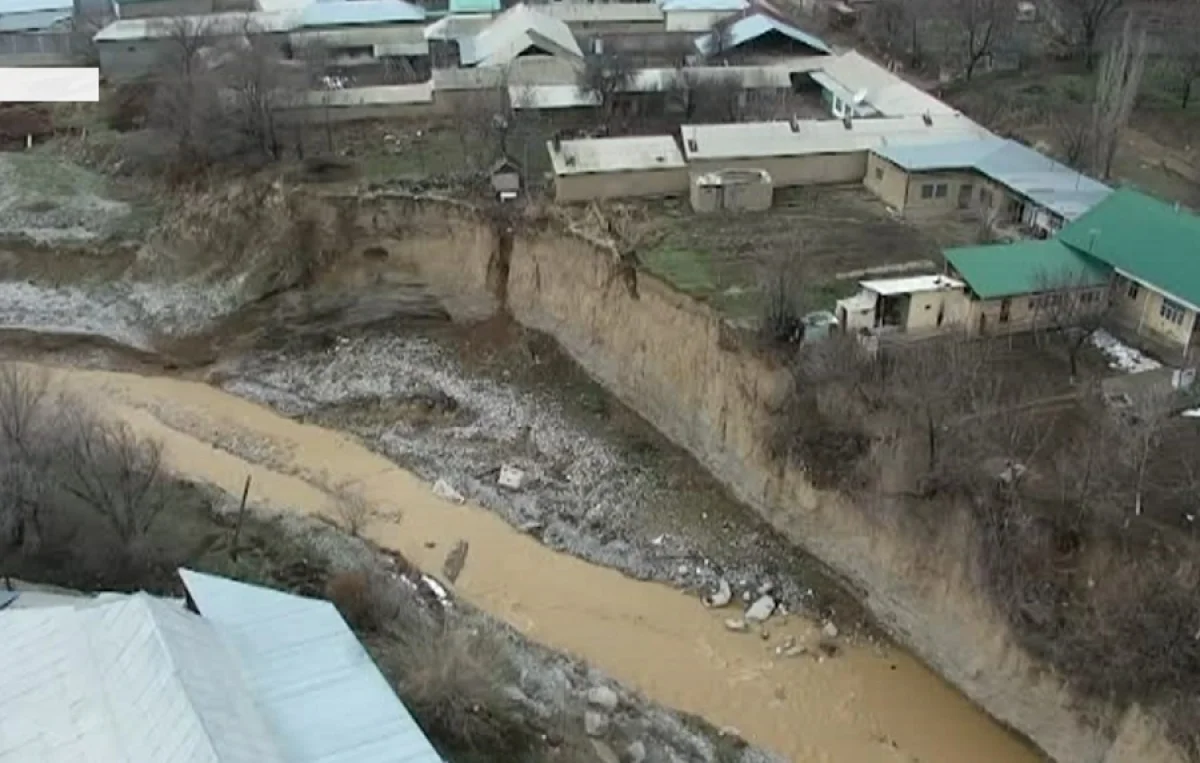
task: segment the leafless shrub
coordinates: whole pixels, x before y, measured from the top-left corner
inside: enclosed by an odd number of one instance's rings
[[[336,517],[344,531],[355,537],[359,537],[369,521],[373,513],[372,505],[363,494],[349,485],[343,485],[335,492],[334,497]]]
[[[608,128],[612,128],[620,94],[628,89],[636,74],[632,60],[626,55],[620,52],[605,52],[588,55],[577,75],[577,88],[581,93],[595,98],[601,110],[603,124]]]
[[[487,760],[517,760],[536,744],[535,730],[522,718],[522,709],[504,691],[504,687],[515,680],[512,664],[507,658],[500,637],[481,626],[468,628],[465,622],[425,632],[401,634],[382,657],[383,669],[398,682],[398,689],[426,732],[448,752],[464,755],[488,755]]]
[[[1088,271],[1040,272],[1035,278],[1034,315],[1036,336],[1041,340],[1048,339],[1056,342],[1063,347],[1068,357],[1070,376],[1073,382],[1079,375],[1079,358],[1090,339],[1103,325],[1110,312],[1107,284],[1097,285],[1097,279]]]
[[[1092,68],[1098,40],[1105,29],[1125,11],[1130,4],[1129,0],[1060,0],[1055,7],[1058,12],[1062,14],[1067,30],[1076,49],[1083,57],[1089,69]]]
[[[1131,16],[1126,22],[1122,34],[1106,54],[1098,76],[1089,144],[1092,153],[1089,164],[1091,171],[1102,179],[1106,179],[1111,175],[1112,166],[1124,129],[1127,125],[1137,98],[1145,65],[1147,50],[1145,30],[1136,29]]]
[[[326,595],[352,627],[361,632],[386,634],[401,633],[425,633],[432,630],[435,623],[413,589],[402,579],[372,569],[345,572],[332,576],[326,586]]]

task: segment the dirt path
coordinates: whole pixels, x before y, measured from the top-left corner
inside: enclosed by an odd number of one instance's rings
[[[817,625],[795,616],[770,623],[770,638],[727,631],[722,621],[736,612],[706,610],[697,600],[665,586],[637,581],[546,548],[482,509],[443,501],[414,476],[338,433],[294,422],[271,411],[200,383],[108,372],[55,369],[58,379],[113,415],[163,443],[168,462],[180,472],[238,493],[247,474],[253,477],[251,502],[260,505],[316,513],[330,510],[329,488],[347,484],[362,492],[378,509],[367,534],[431,571],[438,570],[447,551],[462,539],[471,548],[456,593],[543,643],[573,653],[664,704],[702,715],[714,724],[736,728],[746,739],[800,762],[895,761],[938,763],[983,760],[999,763],[1034,761],[1039,757],[906,654],[850,645],[833,659],[776,656],[773,648],[788,638],[816,647]]]

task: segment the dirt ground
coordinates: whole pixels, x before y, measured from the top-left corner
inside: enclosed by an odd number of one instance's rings
[[[912,263],[914,271],[937,269],[941,262],[941,248],[975,242],[979,224],[969,218],[929,221],[916,225],[894,217],[886,206],[861,186],[792,188],[777,192],[773,209],[760,213],[695,215],[681,199],[647,204],[655,228],[663,231],[652,247],[640,254],[644,267],[688,294],[706,301],[737,320],[756,317],[764,281],[785,274],[800,280],[807,309],[832,309],[836,300],[854,292],[863,269]]]

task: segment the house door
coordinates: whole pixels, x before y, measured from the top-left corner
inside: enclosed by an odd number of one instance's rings
[[[1010,318],[1011,300],[1010,298],[1006,298],[1001,301],[998,323],[1007,324]]]
[[[969,184],[962,184],[959,188],[957,200],[957,206],[961,209],[965,209],[969,207],[973,192],[973,185]]]

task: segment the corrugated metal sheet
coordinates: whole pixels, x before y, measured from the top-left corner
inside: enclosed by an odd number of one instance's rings
[[[749,7],[749,0],[660,0],[659,6],[665,13],[682,12],[734,12],[743,10]]]
[[[1000,183],[1020,195],[1068,220],[1075,219],[1108,196],[1112,190],[1099,182],[1056,161],[1025,145],[993,136],[980,140],[914,145],[889,145],[874,149],[879,155],[911,172],[957,169],[972,169]]]
[[[473,38],[459,40],[461,63],[470,66],[506,66],[522,53],[532,47],[538,47],[552,53],[582,58],[582,53],[576,40],[565,23],[522,5],[517,5],[504,12],[489,26]]]
[[[551,142],[548,147],[556,175],[573,175],[593,173],[649,170],[656,169],[677,169],[685,167],[685,162],[674,139],[670,136],[641,136],[635,137],[602,138],[562,141],[557,152]]]
[[[957,110],[854,51],[848,51],[828,62],[820,73],[814,73],[813,79],[845,100],[850,100],[857,94],[863,94],[866,102],[882,115],[891,117],[930,114],[959,114]]]
[[[0,15],[37,12],[44,11],[65,11],[69,14],[73,12],[74,6],[73,0],[0,0]]]
[[[83,606],[9,611],[0,616],[0,642],[7,647],[0,655],[0,761],[77,761],[81,763],[283,763],[279,753],[249,695],[242,673],[212,628],[177,605],[139,594],[105,601],[88,601]]]
[[[48,10],[10,14],[0,14],[0,32],[39,32],[49,30],[57,26],[65,26],[69,24],[72,18],[72,10]]]
[[[309,4],[302,12],[300,19],[301,26],[308,28],[312,27],[408,23],[421,23],[425,20],[426,14],[424,9],[401,0],[348,0],[344,2],[322,2]]]
[[[920,117],[861,119],[854,121],[850,129],[846,128],[841,120],[806,120],[798,122],[798,130],[793,130],[789,121],[707,125],[684,125],[681,130],[689,160],[710,160],[802,156],[825,153],[833,154],[867,150],[883,146],[966,141],[989,136],[987,131],[964,117],[943,117],[933,119],[930,126]]]
[[[832,54],[832,49],[821,39],[768,14],[759,12],[748,15],[736,20],[729,24],[727,35],[727,46],[735,48],[769,33],[777,33],[820,52]],[[694,45],[702,55],[709,55],[714,47],[714,32],[697,38]]]
[[[181,569],[180,574],[202,617],[213,626],[240,660],[253,696],[283,749],[285,760],[295,763],[443,763],[408,712],[332,604]]]

